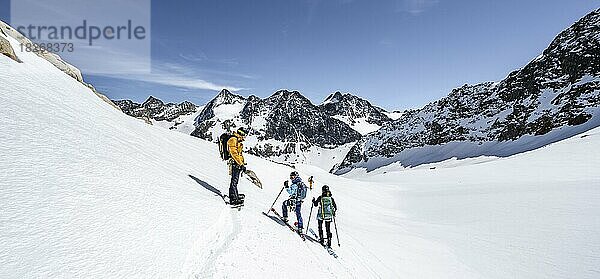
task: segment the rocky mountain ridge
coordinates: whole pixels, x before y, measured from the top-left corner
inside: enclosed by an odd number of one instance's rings
[[[374,131],[378,129],[386,123],[392,120],[384,109],[372,105],[369,101],[348,93],[342,93],[338,91],[327,97],[323,103],[318,107],[324,112],[329,115],[345,122],[362,134],[366,134]]]
[[[338,147],[358,140],[362,136],[347,124],[327,114],[323,110],[297,91],[281,90],[266,98],[262,99],[252,95],[247,98],[234,94],[224,89],[205,106],[203,110],[196,119],[196,128],[191,135],[213,141],[223,132],[232,131],[238,127],[250,127],[251,131],[247,144],[249,153],[268,158],[281,157],[277,161],[291,163],[297,162],[304,155],[300,154],[306,152],[312,147],[327,149]]]
[[[158,121],[164,121],[171,122],[184,115],[189,115],[196,112],[198,108],[198,106],[188,101],[185,101],[178,104],[172,103],[166,103],[150,95],[142,104],[137,103],[130,100],[115,100],[113,101],[124,113],[137,118],[143,119],[147,122],[151,122],[151,120]]]
[[[420,109],[405,111],[399,119],[386,124],[379,130],[362,138],[349,152],[343,162],[332,170],[339,174],[355,168],[373,169],[389,163],[399,162],[406,166],[443,160],[453,157],[476,156],[481,155],[506,156],[533,149],[594,127],[598,125],[600,101],[600,10],[595,10],[558,35],[544,52],[521,69],[512,72],[502,81],[463,86],[454,90],[446,97],[431,103]],[[468,152],[449,143],[470,143]],[[437,148],[438,156],[427,154],[433,147]],[[439,151],[444,146],[454,146],[454,150]]]

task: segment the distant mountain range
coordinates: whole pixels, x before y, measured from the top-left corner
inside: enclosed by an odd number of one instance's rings
[[[165,103],[151,95],[147,100],[140,104],[129,100],[113,100],[113,103],[119,107],[123,112],[131,116],[142,119],[148,123],[179,131],[188,134],[195,129],[193,120],[200,108],[200,107],[188,101],[185,101],[178,104],[172,103]]]
[[[214,142],[222,132],[230,131],[242,126],[251,128],[251,133],[246,144],[249,153],[284,163],[304,163],[315,164],[339,174],[358,168],[371,170],[397,161],[407,167],[454,158],[464,158],[484,155],[507,156],[537,148],[600,125],[600,10],[595,10],[558,35],[544,52],[522,68],[511,73],[502,81],[467,85],[454,89],[449,95],[422,108],[398,112],[388,112],[355,95],[338,92],[329,95],[322,104],[316,105],[297,91],[281,90],[264,99],[254,96],[245,97],[223,90],[202,108],[188,102],[177,104],[165,104],[152,96],[142,104],[124,100],[114,102],[127,114],[173,127],[182,124],[188,128],[180,131]],[[163,124],[172,122],[179,124]]]
[[[391,120],[383,109],[373,106],[369,102],[351,94],[333,93],[322,105],[316,105],[297,91],[279,90],[272,95],[264,99],[254,96],[245,98],[223,89],[216,97],[207,104],[196,119],[196,128],[192,135],[209,140],[215,141],[221,133],[242,126],[251,128],[251,134],[248,140],[249,153],[268,158],[278,162],[293,163],[309,163],[314,162],[315,157],[329,153],[331,157],[329,161],[320,157],[319,162],[328,161],[326,165],[334,166],[332,160],[340,160],[348,150],[349,145],[361,139],[361,132],[367,132],[365,126],[372,131],[378,129],[381,124]],[[330,149],[346,146],[338,152],[330,152]]]
[[[375,106],[366,100],[348,93],[334,92],[322,104],[316,105],[297,91],[280,90],[264,99],[254,96],[244,97],[232,93],[224,89],[201,109],[188,101],[178,104],[170,103],[166,104],[151,95],[142,105],[129,100],[119,100],[113,101],[127,114],[142,119],[149,123],[176,129],[180,125],[187,127],[193,126],[192,131],[185,129],[180,131],[214,142],[222,132],[235,130],[238,126],[252,129],[246,145],[249,153],[284,163],[312,163],[311,157],[330,156],[330,160],[318,159],[329,168],[342,159],[352,144],[359,140],[363,134],[377,130],[385,123],[393,120],[388,115],[395,115]],[[195,115],[192,125],[192,118],[188,115]],[[311,152],[316,154],[306,156]]]

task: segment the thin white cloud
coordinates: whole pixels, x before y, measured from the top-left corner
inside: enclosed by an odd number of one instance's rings
[[[189,89],[195,89],[219,91],[219,90],[226,89],[233,92],[243,90],[246,88],[235,87],[228,85],[215,83],[199,78],[172,72],[160,71],[153,70],[151,73],[110,76],[108,77],[151,83]]]
[[[404,12],[408,13],[412,15],[418,15],[422,13],[428,9],[439,3],[439,0],[397,0],[397,12]]]
[[[182,64],[167,62],[168,63],[153,61],[151,72],[145,72],[118,74],[97,74],[95,75],[119,79],[144,82],[189,89],[195,89],[219,91],[223,89],[226,89],[233,92],[247,89],[239,87],[217,83],[206,80],[199,75],[196,69]]]
[[[192,62],[200,62],[207,61],[208,59],[208,58],[203,52],[199,52],[196,54],[186,54],[180,53],[179,56],[180,57],[185,60]]]
[[[390,47],[394,46],[394,44],[392,40],[384,38],[379,41],[379,45],[386,47]]]
[[[222,89],[226,89],[230,91],[239,91],[245,89],[243,88],[235,87],[227,85],[222,84],[218,84],[208,81],[196,78],[181,76],[176,74],[166,73],[149,73],[151,74],[134,75],[121,77],[121,78],[152,83],[191,89],[198,89],[211,90],[218,91]]]

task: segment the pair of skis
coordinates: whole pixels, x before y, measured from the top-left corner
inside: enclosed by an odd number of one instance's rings
[[[327,251],[327,252],[335,258],[339,258],[338,257],[334,250],[330,247],[324,246],[326,245],[321,244]],[[319,238],[315,232],[312,228],[309,228],[310,233],[316,238],[314,239],[319,239]]]
[[[297,228],[291,225],[287,222],[284,219],[274,208],[271,208],[270,211],[274,213],[290,230],[299,235],[302,240],[306,242],[306,238],[305,234],[299,232]]]
[[[306,241],[307,237],[309,239],[313,242],[320,243],[318,244],[323,245],[316,239],[320,239],[312,228],[307,229],[311,232],[310,233],[314,236],[314,238],[305,234],[299,232],[297,228],[284,221],[284,218],[273,208],[272,207],[270,211],[274,213],[291,231],[300,236],[300,238],[304,241]],[[335,252],[331,247],[327,247],[323,246],[327,251],[329,254],[335,258],[339,258]],[[267,215],[266,212],[265,215]]]

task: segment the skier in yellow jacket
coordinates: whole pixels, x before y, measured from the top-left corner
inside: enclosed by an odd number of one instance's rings
[[[230,204],[234,205],[238,205],[243,203],[243,197],[238,192],[237,187],[240,175],[240,174],[246,170],[246,164],[242,153],[243,151],[243,142],[248,132],[243,128],[239,128],[227,142],[228,150],[230,154],[229,165],[229,169],[231,176],[230,186],[229,190],[229,194]]]

